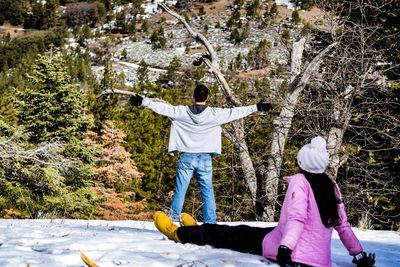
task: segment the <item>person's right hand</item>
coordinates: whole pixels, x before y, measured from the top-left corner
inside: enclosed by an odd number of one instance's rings
[[[257,105],[257,110],[259,111],[263,111],[265,112],[271,109],[272,108],[272,104],[267,102],[259,101],[261,102],[259,102],[255,105]]]
[[[358,266],[356,267],[373,267],[375,263],[375,255],[374,253],[370,253],[368,254],[364,251],[360,253],[362,255],[358,256],[354,256],[352,262]]]
[[[136,94],[137,95],[131,95],[129,101],[130,104],[136,106],[141,106],[143,100],[143,96],[142,98],[141,96]]]

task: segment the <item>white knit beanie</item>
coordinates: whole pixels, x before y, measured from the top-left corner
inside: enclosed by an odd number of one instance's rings
[[[324,138],[317,136],[312,139],[310,144],[304,145],[299,151],[297,155],[298,166],[299,165],[301,169],[311,173],[324,173],[329,163],[329,154],[327,150],[327,144]]]

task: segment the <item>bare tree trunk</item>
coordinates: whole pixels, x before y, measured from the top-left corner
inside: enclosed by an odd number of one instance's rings
[[[254,206],[256,202],[257,182],[254,166],[250,156],[247,144],[245,140],[244,127],[244,121],[242,119],[234,122],[231,128],[225,131],[224,132],[229,139],[234,145],[237,150],[246,183],[250,191],[253,205]],[[217,55],[212,46],[206,38],[206,37],[192,29],[188,24],[183,17],[170,9],[164,4],[159,4],[163,9],[171,15],[178,19],[185,27],[191,36],[197,41],[203,44],[206,48],[212,60],[205,58],[203,60],[215,77],[219,84],[219,89],[230,103],[235,106],[242,106],[242,101],[231,90],[228,84],[219,68]]]
[[[347,161],[347,156],[344,156],[341,160],[340,153],[344,134],[349,124],[351,117],[351,113],[349,110],[349,103],[355,92],[355,88],[351,86],[346,86],[345,94],[342,100],[335,100],[336,103],[333,108],[333,116],[334,126],[330,128],[328,133],[327,140],[327,146],[330,156],[330,162],[327,170],[327,174],[333,179],[335,180],[340,166]]]
[[[323,58],[337,43],[334,43],[328,46],[313,59],[308,65],[304,72],[300,74],[301,62],[302,56],[305,44],[305,38],[302,38],[298,41],[293,43],[293,46],[291,60],[291,82],[289,85],[288,93],[285,99],[279,116],[273,122],[272,144],[271,145],[270,155],[267,161],[267,169],[265,183],[265,198],[263,215],[263,220],[272,221],[274,220],[275,208],[278,190],[278,185],[285,143],[292,121],[294,114],[294,110],[298,100],[298,97],[304,88],[312,74],[316,71]]]

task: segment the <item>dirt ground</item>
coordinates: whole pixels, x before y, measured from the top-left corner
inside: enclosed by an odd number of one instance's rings
[[[24,35],[28,33],[28,30],[22,28],[24,27],[20,26],[14,26],[12,25],[8,22],[3,22],[5,23],[1,26],[0,27],[0,34],[4,34],[10,33],[11,38]]]

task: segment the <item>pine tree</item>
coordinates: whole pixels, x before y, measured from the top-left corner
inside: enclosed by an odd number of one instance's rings
[[[263,40],[259,42],[259,44],[255,47],[250,49],[248,54],[247,57],[247,61],[250,67],[257,69],[263,68],[269,65],[270,62],[268,56],[269,56],[269,52],[271,45],[271,43],[266,40]]]
[[[292,18],[294,23],[297,24],[301,22],[301,18],[298,11],[296,10],[295,9],[292,13]]]
[[[134,179],[140,178],[143,174],[139,172],[134,162],[131,158],[131,153],[127,152],[122,145],[126,136],[122,130],[118,129],[113,121],[106,121],[103,126],[100,137],[93,133],[91,138],[102,147],[102,152],[97,161],[99,166],[95,170],[95,179],[103,183],[107,187],[116,187],[120,189],[123,188],[127,189],[132,192],[132,188],[128,188],[127,185],[130,185]]]
[[[252,1],[247,3],[246,8],[246,16],[250,17],[251,18],[257,19],[259,15],[259,11],[260,7],[261,4],[259,0],[252,0]]]
[[[265,10],[265,14],[264,12],[262,26],[264,27],[268,26],[271,22],[273,22],[279,13],[278,8],[276,3],[274,2],[271,6],[267,5],[266,4]]]
[[[166,47],[166,38],[164,32],[164,30],[162,26],[161,26],[156,30],[154,30],[150,38],[150,39],[152,43],[152,47],[153,49],[164,48]]]
[[[25,125],[30,134],[30,142],[39,143],[57,137],[67,140],[78,137],[88,129],[91,121],[87,114],[86,102],[82,92],[79,87],[71,83],[71,78],[67,73],[64,60],[59,54],[53,55],[49,53],[42,55],[36,60],[31,72],[27,74],[29,86],[23,90],[19,92],[17,103],[21,111],[18,116],[21,124]]]
[[[149,77],[149,72],[147,63],[142,59],[139,64],[139,67],[137,73],[137,85],[138,87],[142,87],[148,85],[149,83],[150,78]]]
[[[113,120],[117,117],[119,112],[118,106],[118,96],[114,94],[98,98],[94,98],[90,110],[94,114],[95,124],[95,129],[101,129],[103,123],[107,120]],[[113,69],[111,64],[107,59],[104,64],[103,76],[99,86],[98,86],[94,93],[97,94],[104,90],[108,90],[116,88],[121,84],[121,80],[117,73]]]

